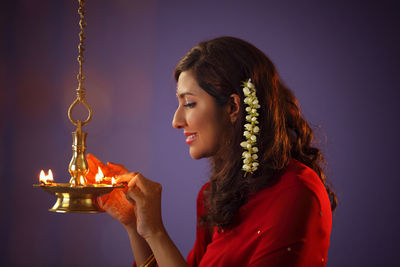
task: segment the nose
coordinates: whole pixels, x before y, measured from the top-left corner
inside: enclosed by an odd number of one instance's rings
[[[183,111],[182,110],[179,106],[175,112],[172,123],[172,126],[177,129],[185,128],[183,127],[186,125],[186,121],[184,117]]]

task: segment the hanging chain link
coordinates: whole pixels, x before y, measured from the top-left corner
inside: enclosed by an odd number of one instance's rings
[[[80,42],[78,46],[79,54],[77,58],[77,60],[79,63],[79,73],[77,76],[78,83],[79,83],[77,91],[77,96],[79,100],[84,99],[85,95],[85,90],[82,86],[82,84],[85,79],[85,77],[82,72],[82,67],[83,63],[85,60],[83,56],[83,53],[85,50],[84,40],[86,39],[86,35],[84,31],[84,29],[87,25],[84,16],[86,12],[84,5],[84,1],[83,0],[79,0],[79,7],[78,12],[80,16],[80,21],[79,23],[81,31],[79,35]]]
[[[72,123],[79,128],[85,125],[91,120],[92,116],[92,111],[85,98],[85,89],[82,85],[86,77],[83,74],[83,64],[85,60],[83,53],[85,50],[85,46],[84,41],[86,38],[86,34],[83,29],[87,26],[86,21],[84,16],[86,12],[84,5],[84,0],[78,0],[79,4],[78,12],[80,17],[79,25],[81,30],[79,36],[80,41],[78,46],[79,54],[77,60],[79,63],[79,73],[77,76],[78,83],[78,87],[76,90],[76,94],[77,98],[74,101],[69,108],[68,113],[68,117],[71,122]],[[87,109],[89,113],[87,119],[83,122],[79,120],[78,121],[74,121],[71,114],[72,110],[78,103],[82,103]]]

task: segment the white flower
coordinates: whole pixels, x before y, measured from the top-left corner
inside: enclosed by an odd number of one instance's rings
[[[248,96],[250,93],[250,89],[248,87],[244,87],[243,90],[245,96]]]
[[[256,95],[256,89],[253,83],[251,83],[251,79],[248,79],[247,82],[242,82],[243,92],[245,97],[243,102],[248,106],[244,109],[247,113],[245,117],[247,122],[244,126],[245,130],[243,135],[247,140],[240,143],[241,147],[245,150],[242,154],[243,160],[243,165],[242,169],[243,171],[252,173],[257,170],[258,163],[257,161],[258,157],[257,153],[258,149],[256,145],[257,136],[261,128],[255,125],[259,123],[257,119],[259,115],[256,109],[260,108],[259,102]]]
[[[250,131],[252,130],[253,126],[250,124],[246,124],[244,125],[247,130]]]
[[[242,153],[242,156],[245,158],[250,158],[251,157],[251,153],[246,151]]]
[[[243,148],[247,148],[248,143],[246,142],[241,142],[241,144],[240,144]]]
[[[249,79],[246,84],[246,86],[253,89],[254,87],[255,86],[251,83],[251,79]]]

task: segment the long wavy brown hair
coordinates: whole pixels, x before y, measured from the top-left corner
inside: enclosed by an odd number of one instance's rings
[[[250,43],[234,37],[222,37],[203,42],[193,48],[181,59],[176,68],[174,74],[176,82],[183,71],[192,71],[200,87],[215,98],[216,103],[221,106],[226,105],[230,98],[231,93],[239,95],[242,104],[244,97],[241,86],[242,82],[251,78],[256,88],[256,93],[261,106],[259,110],[259,124],[260,132],[258,140],[259,169],[252,175],[244,175],[242,169],[242,149],[239,143],[243,141],[243,135],[245,120],[245,112],[241,104],[240,108],[239,117],[224,134],[219,150],[211,159],[212,170],[209,187],[205,192],[205,204],[209,212],[202,220],[213,226],[228,227],[234,225],[234,216],[240,207],[246,203],[250,195],[277,182],[281,173],[288,164],[291,158],[296,159],[314,170],[318,175],[325,186],[331,202],[331,209],[335,210],[337,203],[336,196],[326,178],[322,169],[323,157],[319,149],[313,146],[313,131],[303,117],[296,96],[281,82],[275,67],[265,54]]]

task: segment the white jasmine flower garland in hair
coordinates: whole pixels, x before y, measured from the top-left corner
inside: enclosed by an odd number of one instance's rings
[[[242,83],[244,96],[245,96],[244,102],[246,106],[245,110],[247,115],[246,116],[246,122],[244,126],[245,129],[243,134],[246,140],[240,143],[241,147],[243,147],[244,151],[242,155],[243,161],[243,165],[242,170],[245,171],[245,175],[248,173],[252,173],[256,171],[259,165],[258,160],[258,154],[257,156],[258,149],[256,145],[257,137],[259,130],[257,117],[260,115],[257,111],[260,107],[258,100],[256,96],[256,89],[254,85],[249,78],[248,81]]]

